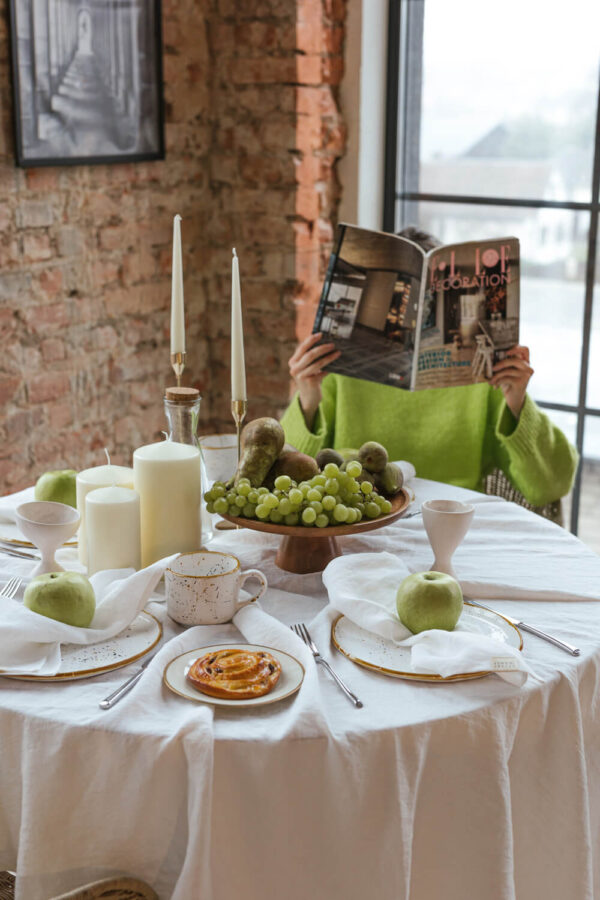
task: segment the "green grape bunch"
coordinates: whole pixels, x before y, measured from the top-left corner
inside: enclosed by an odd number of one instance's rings
[[[235,486],[217,481],[204,495],[208,512],[291,526],[299,525],[318,528],[357,523],[364,519],[375,519],[390,512],[392,508],[391,502],[379,493],[364,475],[361,463],[354,460],[347,463],[344,471],[335,463],[327,463],[321,472],[306,481],[297,482],[287,475],[280,475],[275,479],[272,490],[264,486],[253,488],[248,478],[241,478]]]

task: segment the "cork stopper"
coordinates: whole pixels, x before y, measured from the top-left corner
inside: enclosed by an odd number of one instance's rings
[[[200,396],[198,389],[190,387],[174,387],[176,386],[166,388],[165,397],[168,401],[176,403],[189,403],[197,400]]]

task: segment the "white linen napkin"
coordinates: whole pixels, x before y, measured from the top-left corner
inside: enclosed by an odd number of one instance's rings
[[[0,523],[12,524],[16,524],[16,519],[15,512],[17,507],[23,503],[29,502],[34,500],[34,486],[25,489],[19,492],[0,497]]]
[[[410,481],[416,476],[416,470],[414,466],[411,462],[404,460],[395,461],[395,463],[399,468],[402,472],[403,476],[403,486],[407,486]]]
[[[438,674],[445,677],[467,671],[492,670],[507,681],[520,685],[524,683],[530,670],[521,652],[500,641],[464,630],[459,623],[453,632],[434,629],[414,635],[397,619],[395,599],[398,585],[410,572],[402,561],[389,552],[376,553],[364,553],[338,557],[328,564],[323,573],[323,582],[328,592],[330,605],[360,627],[396,643],[411,647],[411,662],[416,672]]]
[[[173,711],[168,704],[166,709],[161,708],[163,701],[173,700],[179,710],[177,718],[179,727],[188,719],[201,720],[202,726],[211,726],[213,715],[213,707],[209,704],[186,703],[175,695],[164,683],[164,672],[169,663],[182,654],[210,643],[207,639],[203,626],[194,626],[187,629],[164,643],[147,666],[146,670],[137,683],[115,706],[104,713],[112,719],[122,717],[128,721],[134,716],[149,716],[155,719],[159,715],[163,715],[173,723]],[[116,671],[115,676],[122,670],[122,681],[125,681],[130,673],[134,674],[134,669],[131,667]]]
[[[233,622],[249,643],[262,645],[286,652],[297,659],[302,665],[305,671],[304,679],[298,695],[286,709],[286,713],[279,735],[310,737],[322,735],[327,731],[315,661],[307,646],[292,630],[277,619],[265,612],[258,604],[254,603],[242,608],[235,616]]]
[[[176,554],[158,561],[152,565],[137,572],[130,569],[107,570],[96,573],[90,578],[96,597],[96,611],[91,625],[87,628],[71,626],[31,611],[18,600],[3,599],[0,603],[0,670],[14,674],[54,675],[59,670],[61,658],[60,649],[61,643],[88,645],[110,639],[118,634],[131,623],[143,609],[169,563],[176,558]]]

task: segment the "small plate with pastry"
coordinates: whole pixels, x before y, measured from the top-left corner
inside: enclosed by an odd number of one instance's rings
[[[286,652],[269,647],[251,644],[219,644],[188,651],[172,660],[165,668],[163,679],[166,686],[175,693],[188,699],[226,707],[246,707],[269,704],[285,698],[299,690],[304,677],[304,668],[299,661]]]

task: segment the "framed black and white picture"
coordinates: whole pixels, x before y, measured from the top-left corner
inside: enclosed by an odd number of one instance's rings
[[[17,164],[24,167],[51,165],[107,163],[159,159],[164,157],[160,0],[10,0],[16,148]]]

